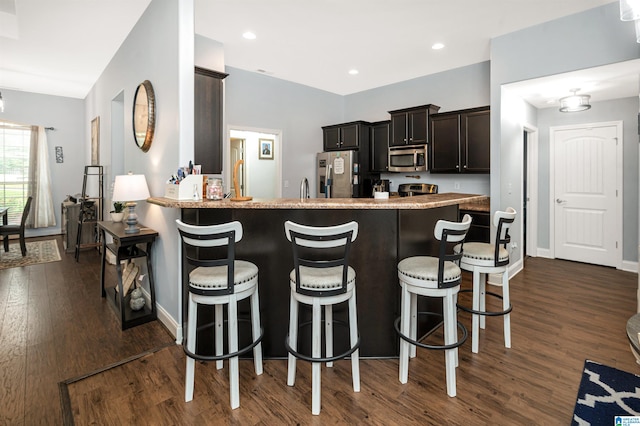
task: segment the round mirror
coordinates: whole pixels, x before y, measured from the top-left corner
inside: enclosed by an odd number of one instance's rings
[[[155,121],[155,98],[153,88],[150,81],[146,80],[137,87],[134,98],[133,111],[133,128],[135,141],[137,145],[142,151],[147,152],[150,148],[154,133]]]

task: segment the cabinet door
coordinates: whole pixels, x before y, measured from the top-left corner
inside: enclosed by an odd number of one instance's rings
[[[433,173],[456,173],[460,171],[459,162],[459,114],[443,114],[441,115],[435,115],[431,116],[431,151],[431,166],[430,171]]]
[[[395,114],[391,116],[391,139],[389,143],[390,146],[402,146],[407,144],[407,127],[408,113],[401,113],[399,114]]]
[[[351,125],[347,125],[340,128],[341,133],[341,137],[340,144],[341,149],[357,149],[359,146],[359,124],[353,124]]]
[[[194,164],[202,165],[202,174],[218,174],[222,172],[222,80],[227,75],[204,69],[196,68],[194,94]]]
[[[324,151],[334,151],[340,149],[340,128],[336,126],[337,127],[329,127],[323,128],[323,147]]]
[[[390,122],[377,124],[372,126],[370,146],[371,146],[371,172],[385,172],[388,168],[388,150],[390,135]]]
[[[463,159],[462,163],[463,171],[469,173],[490,173],[490,110],[467,113],[461,115],[461,144],[463,152]]]
[[[411,111],[408,117],[408,145],[425,144],[428,142],[428,117],[427,110]]]

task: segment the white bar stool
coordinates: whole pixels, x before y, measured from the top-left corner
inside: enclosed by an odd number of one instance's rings
[[[466,328],[457,321],[456,298],[460,289],[461,271],[456,263],[463,254],[451,252],[450,243],[463,243],[472,220],[469,215],[465,215],[461,222],[437,221],[434,231],[435,238],[440,241],[439,248],[439,257],[425,256],[415,256],[403,259],[398,265],[398,277],[402,288],[401,307],[401,317],[395,321],[395,328],[400,337],[399,379],[404,385],[408,380],[409,357],[416,357],[416,346],[428,349],[445,350],[447,394],[452,397],[456,397],[456,386],[455,369],[458,365],[457,348],[464,343],[467,337]],[[417,312],[417,296],[438,297],[443,299],[444,345],[428,345],[417,340],[417,315],[441,315],[430,312]],[[458,339],[457,328],[462,331],[462,338]]]
[[[183,244],[183,250],[188,264],[197,267],[189,273],[189,295],[187,333],[183,346],[186,358],[185,402],[193,400],[195,360],[208,361],[216,361],[216,369],[222,369],[224,359],[229,359],[230,405],[232,409],[239,408],[239,373],[238,356],[253,349],[255,373],[260,376],[263,372],[261,340],[263,336],[263,331],[260,325],[260,318],[258,288],[258,267],[252,263],[235,259],[235,244],[241,240],[243,232],[241,223],[236,221],[218,225],[200,226],[190,225],[176,220]],[[215,356],[196,354],[197,309],[199,304],[215,306],[213,323],[202,325],[198,328],[215,327]],[[237,302],[250,297],[252,334],[252,342],[242,349],[238,349],[238,329]],[[227,304],[228,346],[228,353],[224,354],[223,329],[224,317],[223,308]],[[227,255],[207,259],[207,251],[218,247]]]
[[[284,226],[287,238],[292,244],[294,268],[290,273],[290,315],[289,332],[285,345],[288,352],[288,386],[295,386],[296,362],[298,358],[312,363],[312,415],[319,415],[321,406],[321,363],[326,362],[330,368],[334,361],[351,356],[352,377],[354,392],[360,392],[359,349],[360,344],[357,322],[355,282],[356,274],[353,268],[348,265],[348,259],[351,243],[356,239],[358,231],[358,223],[353,221],[342,225],[323,227],[306,226],[287,221]],[[342,354],[333,355],[333,305],[348,301],[350,348]],[[310,356],[298,352],[298,302],[312,306],[312,352]],[[321,357],[322,335],[322,307],[324,307],[325,357]]]
[[[516,211],[510,207],[505,211],[498,211],[494,214],[493,223],[497,230],[494,244],[477,242],[468,242],[464,244],[464,248],[460,262],[460,269],[473,273],[473,290],[464,290],[460,292],[473,292],[472,309],[458,304],[457,306],[461,309],[472,314],[472,353],[478,353],[479,347],[479,328],[485,329],[486,323],[486,316],[504,316],[504,339],[506,348],[511,348],[510,313],[512,309],[509,296],[509,274],[508,267],[510,260],[507,246],[510,241],[509,229],[516,216]],[[486,298],[487,294],[502,300],[503,311],[486,311]],[[502,295],[486,291],[486,284],[502,287]],[[501,274],[501,282],[496,283],[487,280],[488,274]],[[457,246],[454,250],[458,250]]]

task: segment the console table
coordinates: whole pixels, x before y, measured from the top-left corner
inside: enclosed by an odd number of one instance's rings
[[[126,226],[123,222],[100,221],[97,223],[102,239],[102,253],[100,279],[101,283],[101,294],[103,298],[109,294],[108,300],[120,315],[122,331],[126,329],[152,321],[157,318],[153,273],[150,256],[153,242],[158,235],[157,231],[141,226],[140,233],[130,234],[125,233]],[[146,265],[149,282],[150,306],[145,305],[142,310],[136,311],[132,310],[129,305],[130,295],[124,295],[121,262],[126,260],[130,261],[137,258],[146,258]],[[115,255],[118,281],[117,286],[105,288],[105,266],[107,250]],[[109,234],[113,239],[113,243],[106,244],[105,234]],[[143,250],[139,245],[145,246]]]

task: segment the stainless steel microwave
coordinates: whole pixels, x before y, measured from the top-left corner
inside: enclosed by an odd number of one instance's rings
[[[388,154],[388,171],[393,172],[401,172],[424,171],[428,170],[427,145],[420,145],[418,146],[389,147]]]

